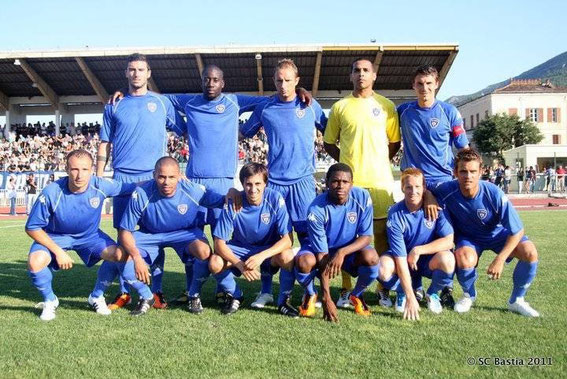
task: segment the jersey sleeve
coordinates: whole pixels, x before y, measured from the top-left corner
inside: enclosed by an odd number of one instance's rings
[[[435,231],[436,235],[440,238],[445,237],[449,235],[454,233],[454,230],[451,224],[445,215],[445,211],[440,211],[438,215],[438,217],[436,221]]]
[[[311,206],[309,210],[308,217],[308,230],[309,240],[314,250],[314,253],[327,253],[329,252],[327,239],[325,227],[325,220],[323,210],[319,207],[315,206]]]
[[[521,219],[506,195],[498,187],[497,190],[499,194],[498,201],[498,209],[502,225],[505,228],[513,234],[515,234],[519,232],[523,229],[523,225]]]
[[[406,102],[406,103],[401,104],[398,106],[397,106],[396,110],[398,117],[399,118],[400,118],[405,110],[409,105],[411,103]]]
[[[240,133],[245,136],[249,138],[254,136],[258,131],[261,125],[262,127],[261,117],[264,107],[263,105],[262,105],[255,108],[251,116],[245,123],[240,126]]]
[[[264,104],[270,99],[269,97],[244,95],[237,94],[235,95],[238,106],[240,107],[239,114],[246,112],[253,111],[256,106]]]
[[[225,196],[210,190],[205,190],[199,202],[199,205],[209,208],[222,208],[225,201]]]
[[[174,108],[176,110],[183,113],[185,112],[185,107],[187,103],[196,97],[201,95],[179,94],[165,94],[164,96],[170,101]]]
[[[457,149],[461,149],[467,146],[469,143],[463,124],[463,120],[461,115],[459,111],[454,107],[450,108],[449,116],[451,129],[451,133],[450,138],[451,142]]]
[[[179,112],[176,109],[171,101],[168,97],[163,96],[162,99],[165,107],[166,115],[166,126],[172,131],[178,135],[182,137],[186,130],[185,123]]]
[[[388,116],[386,122],[386,132],[389,143],[395,143],[401,141],[401,132],[399,122],[398,114],[395,106],[392,104],[391,108],[388,111]]]
[[[291,233],[292,229],[292,225],[291,221],[286,205],[284,198],[279,194],[278,195],[277,200],[276,217],[278,232],[281,236]]]
[[[47,188],[41,192],[38,198],[35,202],[31,210],[27,221],[25,226],[25,230],[37,230],[45,228],[48,224],[50,218],[52,214],[52,205],[49,196],[47,196]]]
[[[372,200],[369,194],[366,190],[363,190],[363,198],[365,206],[361,217],[357,227],[357,236],[373,236],[373,205]]]
[[[142,190],[138,187],[132,194],[128,202],[128,204],[119,225],[120,229],[131,231],[135,230],[142,215],[142,211],[144,207],[143,200],[144,196]]]
[[[326,127],[328,120],[320,105],[317,101],[313,100],[311,107],[314,113],[315,123],[315,127],[324,134]]]
[[[122,183],[112,179],[95,177],[91,179],[95,180],[97,186],[105,195],[105,197],[112,197],[116,196],[129,195],[133,192],[136,187],[136,183]]]
[[[102,125],[100,129],[100,141],[105,142],[111,142],[114,133],[113,112],[113,105],[107,104],[104,109],[103,117],[103,121]]]
[[[387,236],[390,252],[393,257],[403,257],[407,256],[407,252],[406,245],[404,238],[404,225],[402,221],[399,216],[395,212],[388,214],[387,227]]]
[[[442,183],[437,184],[439,185],[428,187],[428,188],[435,197],[437,201],[441,207],[444,207],[446,198],[446,196],[448,193],[450,182],[444,182]]]
[[[226,241],[228,241],[231,239],[234,228],[233,220],[233,215],[231,209],[231,204],[226,204],[223,208],[213,231],[213,237]]]
[[[336,144],[339,138],[340,132],[340,123],[339,106],[336,104],[334,104],[331,109],[325,130],[324,135],[324,142],[328,144]]]

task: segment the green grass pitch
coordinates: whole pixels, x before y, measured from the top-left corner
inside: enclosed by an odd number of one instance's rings
[[[23,220],[0,220],[0,378],[71,377],[238,377],[255,378],[278,377],[350,377],[483,376],[513,376],[562,377],[566,371],[567,331],[567,310],[565,304],[567,261],[566,247],[567,211],[533,211],[520,213],[529,237],[536,243],[540,256],[539,272],[526,299],[543,315],[538,319],[528,319],[504,310],[511,289],[513,264],[505,268],[503,279],[489,283],[485,271],[493,256],[489,251],[484,254],[479,265],[478,298],[471,312],[463,315],[447,310],[437,317],[422,307],[420,322],[406,322],[391,309],[379,308],[374,293],[367,293],[366,298],[374,314],[369,318],[358,317],[349,310],[339,310],[340,324],[333,325],[323,321],[321,309],[316,318],[292,320],[279,315],[274,306],[260,311],[248,308],[259,288],[259,283],[241,283],[245,293],[245,302],[239,313],[224,317],[214,305],[212,293],[214,286],[213,279],[207,282],[203,296],[205,311],[202,315],[191,315],[182,307],[150,311],[145,317],[135,318],[128,315],[128,310],[120,310],[107,317],[97,315],[87,307],[86,299],[95,281],[96,269],[86,269],[74,253],[75,265],[72,270],[54,274],[54,289],[61,302],[55,321],[44,323],[38,319],[39,311],[33,307],[40,299],[26,272],[26,257],[31,241],[23,231]],[[163,291],[168,299],[176,297],[184,288],[183,268],[174,252],[168,249]],[[103,220],[103,229],[115,236],[110,220]],[[294,303],[299,303],[301,292],[296,284]],[[335,278],[333,290],[336,297],[341,284]],[[113,284],[106,299],[113,297],[118,287]],[[455,283],[455,297],[461,296],[460,287]],[[501,362],[517,364],[502,367]]]

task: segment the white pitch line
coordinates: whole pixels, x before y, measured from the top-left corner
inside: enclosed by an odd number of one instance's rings
[[[0,229],[3,229],[17,227],[24,226],[25,224],[24,222],[23,224],[19,224],[4,226],[0,226]]]

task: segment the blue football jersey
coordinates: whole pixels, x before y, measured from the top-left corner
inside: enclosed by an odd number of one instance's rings
[[[444,208],[446,214],[454,228],[457,237],[461,236],[480,243],[490,243],[494,237],[506,229],[510,234],[515,234],[523,229],[523,225],[516,211],[502,190],[492,183],[484,181],[479,181],[479,191],[475,197],[471,199],[463,197],[456,179],[441,184],[433,189],[433,193]]]
[[[454,166],[454,158],[452,150],[453,144],[458,150],[468,145],[468,140],[464,129],[461,115],[453,105],[437,100],[431,108],[421,108],[417,101],[401,104],[398,108],[403,145],[403,155],[401,163],[401,170],[411,167],[418,168],[423,171],[427,182],[434,182],[451,180]]]
[[[243,201],[243,207],[239,212],[235,212],[231,207],[225,205],[220,217],[214,229],[213,236],[233,244],[244,246],[270,246],[276,243],[282,236],[291,233],[291,223],[283,197],[276,191],[266,188],[260,205],[253,205],[249,204],[243,191],[242,193]]]
[[[310,243],[315,253],[329,252],[331,250],[340,248],[351,243],[360,236],[373,236],[373,210],[372,201],[368,192],[364,189],[357,187],[352,187],[347,202],[342,205],[338,205],[330,202],[327,192],[317,196],[310,206],[308,213],[308,231]]]
[[[253,110],[256,105],[265,102],[269,98],[230,94],[222,94],[216,99],[211,101],[200,95],[166,95],[172,102],[177,110],[186,115],[186,127],[184,131],[188,136],[189,149],[190,153],[185,175],[190,178],[234,178],[237,169],[238,159],[238,145],[239,115],[244,112]]]
[[[128,174],[139,175],[145,173],[151,173],[157,160],[162,157],[167,155],[167,134],[166,127],[177,130],[182,127],[183,120],[166,97],[152,92],[148,92],[142,96],[127,95],[113,105],[109,104],[105,106],[100,136],[101,141],[112,143],[112,165],[114,170]]]
[[[439,217],[434,222],[427,219],[422,208],[414,212],[410,212],[403,200],[392,206],[388,212],[387,229],[387,236],[391,255],[395,257],[405,257],[414,247],[427,244],[439,238],[445,237],[454,233],[452,225],[447,220],[444,215],[443,211],[439,212]]]
[[[68,187],[68,177],[61,178],[44,188],[34,205],[25,226],[26,230],[37,230],[41,229],[50,234],[61,234],[68,235],[74,238],[83,238],[98,232],[101,216],[101,212],[104,200],[108,197],[131,194],[136,185],[123,183],[110,179],[92,176],[85,192],[77,193],[71,192]]]
[[[197,227],[196,216],[200,206],[211,208],[221,208],[224,202],[224,196],[207,190],[201,185],[193,183],[186,179],[182,179],[178,183],[176,191],[172,197],[164,197],[159,191],[155,180],[148,181],[137,187],[132,194],[125,212],[120,223],[120,228],[129,231],[135,231],[137,224],[142,232],[149,233],[164,233]]]
[[[307,106],[296,97],[293,101],[283,102],[276,96],[264,104],[257,106],[248,121],[240,127],[241,133],[248,138],[254,136],[262,125],[266,133],[269,146],[268,155],[268,163],[269,181],[282,185],[292,184],[315,172],[315,155],[314,144],[316,136],[316,128],[323,132],[326,125],[327,119],[318,102],[313,99],[311,105]]]

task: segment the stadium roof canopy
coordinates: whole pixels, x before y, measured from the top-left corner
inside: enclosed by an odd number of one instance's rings
[[[379,73],[374,89],[394,99],[405,99],[413,96],[411,89],[412,73],[417,66],[424,64],[433,64],[439,70],[441,84],[445,78],[458,52],[458,44],[392,45],[374,44],[364,45],[347,44],[333,45],[292,45],[150,48],[123,48],[35,51],[18,51],[0,52],[0,106],[7,110],[11,104],[37,104],[50,105],[55,108],[68,104],[90,104],[106,102],[109,93],[125,86],[124,70],[127,64],[126,59],[128,55],[137,52],[148,55],[152,70],[151,90],[163,93],[201,93],[200,73],[205,65],[214,64],[222,68],[225,75],[225,92],[262,93],[276,91],[272,80],[273,68],[279,59],[292,58],[298,66],[301,78],[300,85],[313,92],[319,99],[334,100],[345,96],[341,91],[351,91],[352,85],[349,81],[350,65],[355,58],[362,57],[370,59],[377,67]]]

